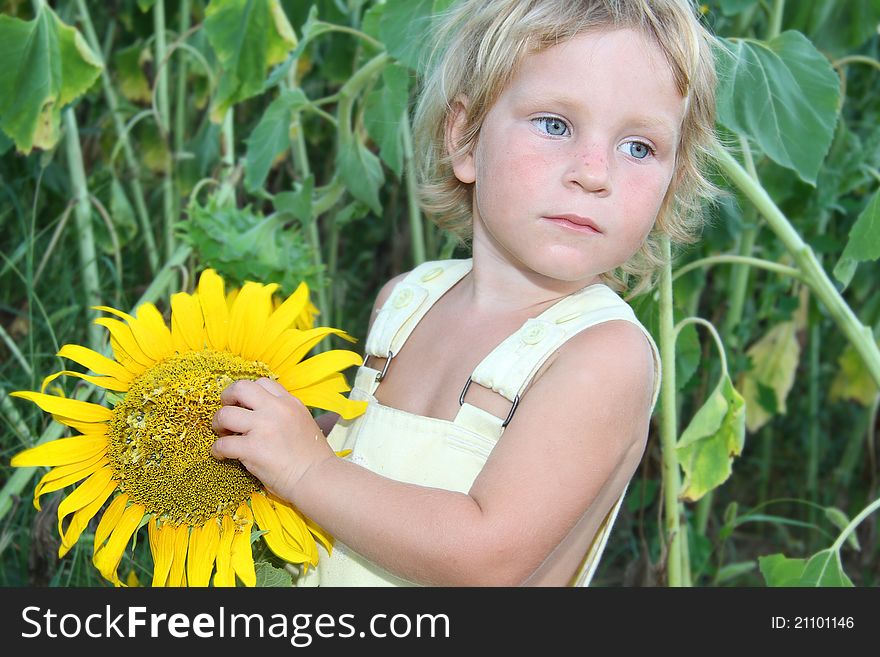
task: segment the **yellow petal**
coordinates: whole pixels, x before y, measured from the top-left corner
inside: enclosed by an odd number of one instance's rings
[[[222,515],[222,524],[216,561],[216,571],[213,582],[215,587],[235,587],[235,575],[231,564],[233,540],[236,533],[235,523],[231,516],[227,515]]]
[[[184,293],[178,293],[171,296],[172,315],[171,320],[172,327],[171,331],[173,348],[179,353],[184,353],[188,351],[200,351],[204,349],[206,339],[202,312],[197,296]]]
[[[194,526],[191,532],[187,562],[187,574],[189,587],[208,587],[216,558],[220,535],[218,523],[213,519],[208,519],[203,526]]]
[[[292,544],[286,537],[280,521],[270,501],[263,495],[256,493],[251,496],[252,505],[256,522],[260,528],[267,531],[262,536],[268,546],[277,556],[291,563],[299,563],[310,561],[310,556]]]
[[[211,269],[207,269],[201,274],[198,285],[198,298],[203,314],[208,341],[212,348],[218,351],[226,351],[229,319],[229,309],[224,294],[224,280]]]
[[[26,399],[33,402],[43,410],[49,413],[87,422],[103,422],[112,418],[112,411],[106,407],[91,403],[47,394],[27,391],[10,392],[10,396]]]
[[[145,303],[138,307],[135,320],[128,321],[132,334],[145,355],[155,362],[161,361],[171,355],[173,351],[170,331],[167,327],[161,314],[153,303]]]
[[[309,518],[304,516],[304,520],[309,530],[318,541],[322,543],[328,553],[332,552],[332,548],[334,540],[326,531]]]
[[[265,344],[264,339],[264,330],[267,318],[271,312],[271,303],[272,295],[277,288],[277,283],[264,286],[253,282],[248,282],[244,284],[231,307],[229,321],[228,346],[229,351],[250,360],[256,359]]]
[[[319,385],[293,393],[304,405],[338,413],[343,419],[351,419],[365,412],[367,407],[367,402],[351,400],[337,393],[325,391]]]
[[[96,529],[93,547],[93,556],[97,553],[118,523],[125,511],[128,500],[128,495],[124,493],[120,493],[108,506],[103,515]]]
[[[106,422],[90,422],[72,418],[57,414],[52,414],[52,418],[56,421],[72,428],[78,431],[86,437],[106,436],[108,426]]]
[[[97,551],[93,558],[93,563],[105,578],[117,586],[122,586],[117,571],[127,544],[137,529],[145,511],[143,505],[137,504],[131,504],[123,513],[118,523],[114,528],[106,544]]]
[[[232,541],[231,564],[234,571],[244,584],[249,587],[253,587],[257,584],[251,542],[251,535],[253,524],[253,516],[247,503],[242,503],[235,514],[236,531]]]
[[[134,318],[129,314],[114,308],[106,306],[92,306],[93,309],[102,311],[116,316],[128,322],[132,321]]]
[[[54,468],[41,478],[34,491],[34,505],[36,509],[40,510],[39,499],[42,495],[62,489],[85,478],[101,468],[109,464],[109,460],[101,453],[86,461]]]
[[[154,364],[155,360],[146,355],[139,345],[130,327],[121,321],[108,318],[97,318],[94,323],[107,328],[112,338],[111,343],[114,348],[114,354],[118,362],[134,373],[138,373],[140,367],[140,371]]]
[[[318,343],[326,336],[332,334],[343,336],[343,330],[325,327],[321,327],[304,331],[296,329],[286,329],[274,343],[268,346],[260,359],[269,365],[271,369],[275,371],[286,364],[292,365],[297,363]]]
[[[320,311],[314,304],[309,301],[297,317],[295,325],[299,329],[306,330],[313,327],[315,323],[315,318],[320,315]]]
[[[23,451],[13,457],[10,464],[14,467],[41,466],[58,466],[81,462],[91,458],[98,454],[105,454],[107,447],[107,436],[76,436],[74,437],[57,439]]]
[[[74,513],[69,523],[66,531],[61,537],[61,545],[59,548],[59,558],[63,557],[76,543],[84,530],[90,521],[117,488],[117,482],[111,480],[105,486],[91,502]]]
[[[87,381],[99,387],[109,390],[124,392],[128,390],[131,385],[127,382],[119,381],[113,377],[107,376],[93,376],[74,371],[64,370],[45,377],[41,385],[41,392],[44,392],[50,383],[61,376],[73,376]]]
[[[320,381],[333,373],[341,371],[353,366],[360,366],[363,361],[363,357],[355,352],[347,350],[329,350],[316,355],[295,365],[284,375],[279,371],[275,373],[281,378],[286,375],[291,380],[293,387],[298,389],[310,386]]]
[[[98,374],[110,376],[120,381],[129,382],[134,378],[133,374],[117,362],[93,350],[79,345],[67,344],[62,347],[57,354],[60,357],[66,358],[81,365]]]
[[[284,331],[294,325],[298,316],[302,313],[309,298],[309,289],[303,281],[297,288],[270,316],[265,327],[263,345],[269,345],[279,338]]]
[[[77,487],[59,504],[57,512],[58,518],[58,528],[59,534],[63,535],[62,522],[66,516],[88,505],[101,495],[113,478],[112,468],[106,467],[92,474],[82,484]]]
[[[168,579],[167,586],[172,587],[177,587],[186,586],[186,566],[187,551],[189,544],[189,526],[185,524],[181,524],[172,529],[173,533],[173,555]]]
[[[154,516],[149,523],[150,544],[154,565],[152,587],[164,587],[167,582],[171,567],[174,554],[174,548],[175,528],[166,522],[159,526]]]
[[[286,503],[273,497],[274,509],[287,538],[288,542],[309,555],[309,562],[313,565],[317,565],[318,555],[316,544],[302,516]]]

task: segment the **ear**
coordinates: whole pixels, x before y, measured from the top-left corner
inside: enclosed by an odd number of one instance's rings
[[[459,96],[453,101],[451,110],[447,117],[446,134],[446,140],[445,144],[447,153],[454,154],[463,139],[469,100],[466,96]],[[473,150],[471,149],[466,153],[453,157],[452,162],[453,172],[458,180],[466,184],[474,183],[476,179]]]

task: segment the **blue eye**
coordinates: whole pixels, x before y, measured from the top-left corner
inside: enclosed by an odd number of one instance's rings
[[[652,148],[643,142],[635,141],[630,141],[625,144],[629,155],[634,158],[639,160],[644,159],[653,152]]]
[[[569,131],[568,125],[561,118],[550,116],[545,116],[532,119],[532,122],[539,126],[542,131],[551,136],[565,136]]]

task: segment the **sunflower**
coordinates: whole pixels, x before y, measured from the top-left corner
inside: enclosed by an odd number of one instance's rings
[[[268,547],[281,559],[308,567],[318,562],[317,539],[329,550],[333,539],[294,507],[269,493],[237,460],[215,460],[209,452],[215,437],[210,424],[222,390],[235,379],[270,377],[308,406],[337,412],[345,419],[362,414],[366,403],[349,400],[342,394],[350,389],[341,370],[361,363],[361,357],[353,351],[331,350],[302,360],[319,341],[331,333],[354,342],[342,329],[311,326],[316,312],[304,283],[280,304],[273,298],[278,286],[249,282],[225,295],[223,278],[209,268],[199,277],[196,293],[172,295],[170,330],[154,304],[142,304],[133,316],[108,307],[97,308],[117,317],[94,320],[109,331],[114,360],[79,345],[65,344],[57,354],[90,369],[95,375],[66,370],[46,377],[41,390],[59,375],[75,376],[108,390],[111,407],[39,392],[21,391],[11,394],[32,401],[59,422],[79,432],[23,451],[12,458],[12,466],[51,466],[35,487],[34,506],[39,509],[41,496],[82,481],[58,506],[59,559],[75,545],[90,520],[104,508],[94,536],[93,562],[104,578],[118,586],[123,585],[117,572],[126,547],[146,523],[153,562],[153,586],[208,586],[212,575],[214,586],[256,585],[251,535],[258,527]]]

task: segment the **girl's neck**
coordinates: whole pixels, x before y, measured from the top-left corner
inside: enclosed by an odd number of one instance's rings
[[[564,281],[552,279],[525,268],[515,266],[510,261],[493,254],[475,254],[472,271],[459,283],[460,300],[473,312],[482,315],[521,315],[529,317],[536,316],[562,298],[578,291],[591,284],[600,282],[599,278],[589,281]]]

